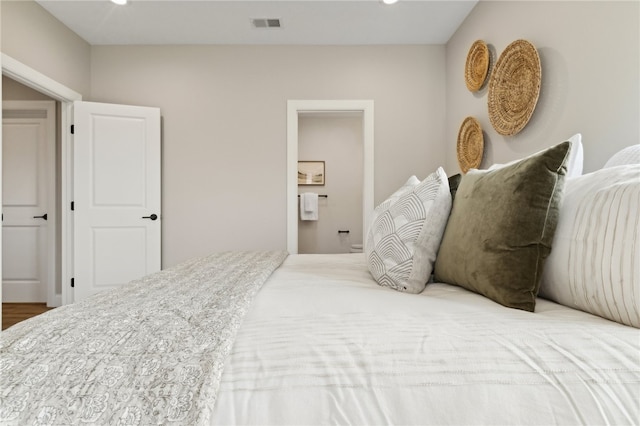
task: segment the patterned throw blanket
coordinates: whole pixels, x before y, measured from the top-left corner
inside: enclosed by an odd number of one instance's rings
[[[20,425],[71,425],[78,424],[141,425],[164,424],[199,425],[208,423],[215,401],[225,359],[233,344],[236,333],[254,296],[271,274],[286,258],[287,252],[226,252],[192,260],[137,280],[120,289],[99,294],[82,302],[58,308],[7,329],[0,334],[0,423]]]

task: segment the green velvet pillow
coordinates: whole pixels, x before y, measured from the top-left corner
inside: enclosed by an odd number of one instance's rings
[[[519,161],[494,170],[470,170],[462,179],[457,191],[451,213],[435,263],[435,281],[458,285],[483,295],[503,305],[533,312],[544,262],[550,251],[558,216],[558,209],[563,190],[566,164],[570,148],[569,142],[565,142]]]

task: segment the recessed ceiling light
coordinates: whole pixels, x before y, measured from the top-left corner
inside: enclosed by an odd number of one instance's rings
[[[112,0],[110,1],[114,3],[114,4],[121,5],[125,5],[127,4],[127,0]]]
[[[389,5],[396,3],[399,0],[383,0],[383,3]]]

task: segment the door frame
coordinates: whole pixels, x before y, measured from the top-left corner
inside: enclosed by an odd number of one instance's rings
[[[360,112],[363,117],[363,193],[362,197],[363,207],[363,244],[364,244],[371,214],[374,208],[374,100],[287,100],[287,188],[286,192],[287,198],[287,249],[290,254],[298,254],[298,201],[297,197],[298,191],[297,179],[298,147],[298,122],[300,113],[327,112],[347,113]]]
[[[73,290],[69,284],[73,274],[73,218],[70,208],[71,198],[73,194],[73,138],[71,134],[71,127],[73,116],[73,102],[82,100],[82,95],[2,52],[0,59],[2,74],[22,84],[61,102],[60,116],[61,136],[61,206],[60,210],[61,218],[61,251],[60,255],[61,277],[61,303],[65,305],[73,302]],[[1,151],[1,138],[0,140],[0,153]]]
[[[47,306],[52,307],[61,306],[61,297],[56,295],[55,289],[57,276],[56,272],[58,268],[56,260],[57,240],[56,235],[58,212],[56,192],[56,113],[55,101],[49,100],[11,100],[2,102],[2,110],[26,111],[24,118],[32,118],[34,114],[30,115],[27,111],[35,113],[42,111],[46,112],[46,140],[47,186],[46,191],[48,220],[47,221],[45,257],[46,267],[41,271],[44,275],[42,279],[47,283],[45,291]]]

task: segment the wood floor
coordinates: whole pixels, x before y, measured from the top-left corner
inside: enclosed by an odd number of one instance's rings
[[[2,303],[2,328],[3,330],[19,322],[45,312],[54,308],[48,308],[45,303]]]

